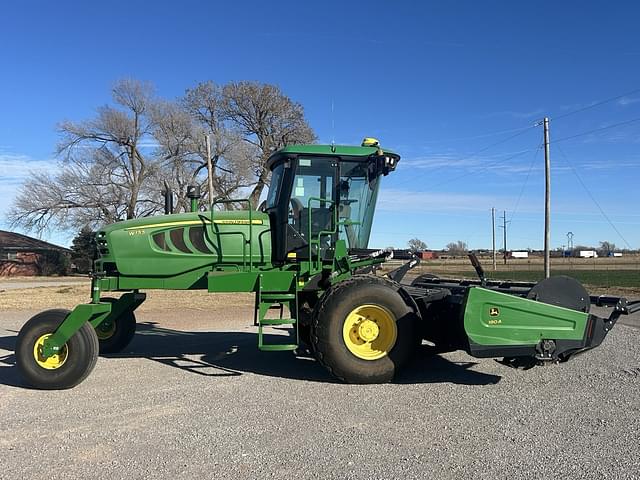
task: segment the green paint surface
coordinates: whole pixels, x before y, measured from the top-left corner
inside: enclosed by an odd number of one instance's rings
[[[464,315],[464,328],[470,339],[477,344],[489,346],[508,345],[535,345],[542,339],[565,340],[579,340],[583,338],[588,318],[588,314],[478,287],[473,287],[469,290]]]

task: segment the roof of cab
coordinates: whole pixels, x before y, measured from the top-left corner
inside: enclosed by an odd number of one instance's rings
[[[347,146],[349,145],[332,145],[307,144],[303,145],[289,145],[273,153],[266,164],[270,167],[280,158],[290,155],[322,155],[336,157],[336,156],[355,157],[366,157],[378,153],[380,147]],[[385,149],[381,150],[386,154],[393,155],[399,159],[399,155],[392,151]]]

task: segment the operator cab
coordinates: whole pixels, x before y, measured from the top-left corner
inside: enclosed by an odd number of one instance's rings
[[[380,181],[380,177],[394,170],[400,158],[397,154],[381,149],[375,139],[366,138],[361,147],[326,145],[298,145],[286,147],[273,154],[267,163],[272,172],[271,184],[266,201],[261,208],[270,215],[272,240],[272,263],[277,264],[314,258],[330,259],[337,239],[343,239],[350,250],[367,248]]]

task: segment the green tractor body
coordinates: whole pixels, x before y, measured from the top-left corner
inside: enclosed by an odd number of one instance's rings
[[[136,219],[105,226],[97,235],[99,255],[93,271],[91,301],[63,315],[57,310],[43,312],[29,321],[21,331],[16,349],[18,366],[29,384],[42,388],[68,388],[82,381],[94,366],[98,348],[105,353],[124,349],[136,331],[134,311],[144,300],[144,289],[199,290],[214,292],[253,292],[256,296],[255,324],[258,328],[258,348],[268,351],[296,350],[302,339],[335,377],[348,382],[365,383],[390,381],[423,338],[442,346],[464,349],[472,355],[561,361],[600,343],[619,315],[638,308],[622,299],[606,299],[605,304],[615,306],[614,314],[607,320],[588,314],[591,299],[573,279],[561,279],[552,284],[492,284],[483,278],[476,283],[422,276],[410,286],[398,283],[407,270],[417,263],[415,259],[383,278],[372,274],[393,252],[367,249],[381,179],[395,169],[401,157],[380,147],[374,139],[366,139],[362,146],[304,145],[287,147],[273,154],[268,164],[273,176],[267,198],[257,209],[247,200],[219,200],[205,210]],[[264,329],[280,325],[291,326],[291,335],[282,342],[268,344]],[[286,306],[290,318],[266,318],[272,306]],[[117,300],[103,296],[106,292],[124,292]]]

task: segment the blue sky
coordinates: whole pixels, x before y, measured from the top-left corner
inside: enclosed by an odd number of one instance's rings
[[[66,119],[78,120],[91,117],[97,107],[110,101],[110,86],[119,78],[132,77],[153,82],[160,97],[175,97],[200,81],[255,80],[279,85],[287,95],[304,105],[308,119],[322,142],[359,143],[364,136],[374,136],[403,156],[398,170],[383,181],[371,246],[405,246],[407,239],[418,236],[434,249],[454,240],[465,240],[471,248],[491,247],[491,207],[507,212],[511,248],[542,248],[544,189],[541,127],[526,129],[546,115],[551,116],[552,206],[552,247],[566,245],[566,232],[573,231],[575,244],[596,245],[601,239],[640,249],[640,216],[637,185],[640,178],[640,110],[640,5],[633,2],[476,2],[329,2],[170,2],[114,1],[108,2],[26,1],[4,3],[0,11],[0,228],[8,228],[3,214],[29,169],[55,169],[56,122]],[[64,244],[70,239],[66,232],[45,232],[44,238]],[[619,95],[615,100],[563,117],[568,114]]]

